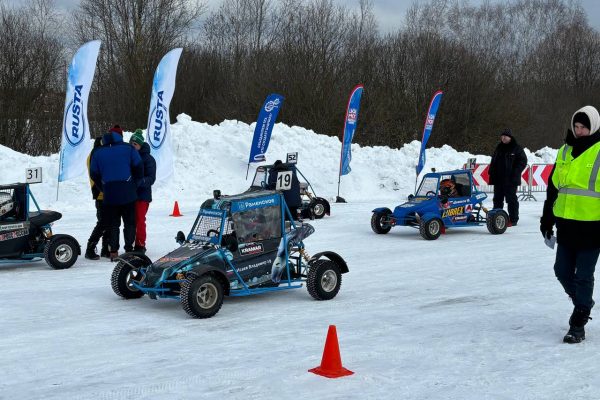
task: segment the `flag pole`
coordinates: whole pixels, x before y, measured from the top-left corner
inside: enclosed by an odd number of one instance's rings
[[[248,179],[249,169],[250,163],[248,163],[247,166],[246,180]]]
[[[344,126],[344,130],[341,143],[341,147],[340,160],[338,178],[338,187],[336,199],[336,203],[346,203],[345,199],[339,196],[340,194],[341,177],[342,173],[342,162],[344,149],[345,131],[345,123]]]

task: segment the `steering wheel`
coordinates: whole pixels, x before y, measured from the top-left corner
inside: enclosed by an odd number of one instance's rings
[[[437,195],[437,193],[433,191],[429,190],[431,191],[426,192],[426,197],[436,197]]]
[[[207,232],[207,236],[210,237],[215,237],[219,235],[219,231],[215,229],[209,229]]]

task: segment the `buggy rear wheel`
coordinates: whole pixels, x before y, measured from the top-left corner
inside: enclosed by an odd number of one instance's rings
[[[134,256],[118,262],[113,271],[111,277],[111,286],[115,294],[126,299],[136,299],[144,296],[144,292],[134,286],[134,283],[139,284],[143,277],[143,275],[140,269],[141,268],[146,266],[144,260]]]
[[[317,300],[328,300],[332,299],[336,296],[340,289],[342,281],[342,275],[339,267],[335,262],[324,259],[320,259],[311,264],[307,276],[307,289],[310,295]]]
[[[49,266],[55,269],[68,269],[76,262],[79,252],[79,244],[73,237],[66,235],[61,235],[53,238],[44,246],[44,258]]]
[[[486,223],[488,230],[491,234],[501,234],[505,232],[508,226],[508,222],[509,218],[507,213],[503,210],[499,210],[493,213],[486,216]]]
[[[316,199],[311,202],[310,208],[315,219],[320,219],[324,217],[326,212],[326,205],[325,200],[320,199]]]
[[[386,211],[373,213],[371,220],[371,227],[374,232],[378,234],[386,234],[390,231],[392,227],[389,222],[389,217],[391,214],[391,210],[384,210]]]
[[[426,221],[421,220],[419,228],[420,233],[423,238],[427,240],[433,240],[437,239],[441,235],[443,228],[443,221],[439,218],[433,218]]]
[[[191,316],[197,318],[209,318],[216,314],[222,306],[224,295],[224,289],[222,283],[216,278],[208,273],[199,277],[193,276],[184,281],[181,288],[181,303],[184,310]]]

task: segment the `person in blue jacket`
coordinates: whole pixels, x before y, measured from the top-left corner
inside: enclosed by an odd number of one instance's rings
[[[124,251],[133,251],[133,245],[135,238],[135,203],[137,199],[137,184],[144,176],[142,159],[133,146],[123,141],[123,131],[119,125],[115,125],[103,137],[103,145],[94,152],[90,164],[90,176],[99,190],[103,191],[103,214],[109,235],[109,249],[110,257],[113,262],[118,255],[119,243],[119,229],[122,218],[124,225]]]
[[[150,153],[150,145],[144,141],[143,131],[138,128],[130,138],[130,144],[138,151],[143,163],[144,169],[144,177],[138,182],[137,197],[138,197],[135,205],[136,219],[136,231],[134,251],[146,253],[146,216],[152,197],[152,186],[156,179],[156,162],[154,158]]]

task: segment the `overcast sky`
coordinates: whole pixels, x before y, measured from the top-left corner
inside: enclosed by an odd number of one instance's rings
[[[396,30],[401,24],[407,10],[413,2],[413,0],[373,0],[374,10],[377,17],[381,32],[387,32]],[[600,30],[600,0],[580,0],[580,4],[582,5],[588,16],[588,21],[595,29]],[[81,0],[55,0],[57,5],[62,9],[67,11],[75,7]],[[339,4],[343,4],[350,8],[354,7],[358,8],[358,0],[333,0]],[[210,9],[216,9],[222,2],[222,0],[207,0]],[[481,4],[484,0],[470,0],[470,4]],[[22,0],[9,0],[9,3],[20,3]],[[507,0],[490,0],[493,2],[503,2]]]

